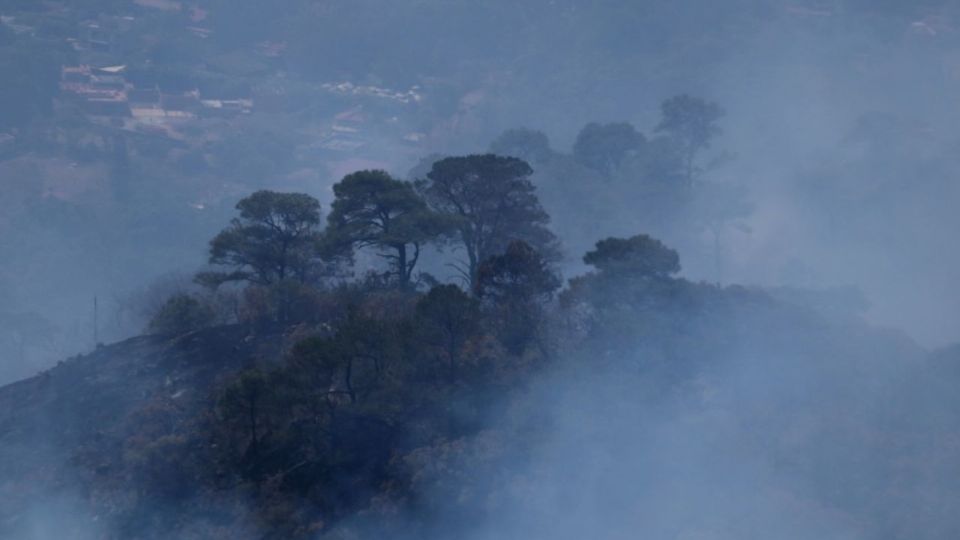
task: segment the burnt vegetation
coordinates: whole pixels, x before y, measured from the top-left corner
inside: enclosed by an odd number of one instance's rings
[[[530,179],[534,169],[522,159],[489,154],[439,159],[420,181],[401,181],[382,171],[358,171],[334,186],[335,198],[325,224],[320,205],[311,195],[260,191],[238,201],[236,218],[209,242],[209,267],[196,273],[197,289],[176,293],[158,306],[145,337],[70,362],[11,390],[23,398],[17,406],[38,416],[68,406],[96,432],[75,429],[61,435],[58,444],[73,448],[70,467],[96,472],[82,481],[90,511],[104,516],[118,537],[309,538],[421,537],[480,526],[507,511],[522,474],[510,470],[533,459],[553,421],[525,408],[539,380],[560,371],[583,383],[576,391],[556,389],[566,399],[601,406],[612,395],[626,406],[660,407],[681,395],[690,395],[732,357],[770,357],[771,369],[792,372],[791,363],[849,355],[852,359],[828,368],[868,382],[872,376],[860,360],[872,354],[885,367],[921,353],[897,335],[870,329],[852,317],[832,327],[814,310],[792,306],[758,290],[691,282],[681,277],[679,253],[647,234],[600,239],[581,258],[589,270],[564,284],[556,266],[561,248]],[[590,126],[580,138],[625,138],[614,159],[581,140],[574,152],[606,174],[638,156],[645,139],[622,126]],[[692,152],[705,141],[681,143],[676,190],[696,189]],[[449,284],[417,270],[420,252],[434,245],[434,266],[455,268]],[[523,149],[543,145],[539,136],[515,130],[498,139],[498,145]],[[883,453],[879,466],[894,471],[914,466],[895,451]],[[619,415],[610,413],[589,426],[600,438]],[[62,386],[85,370],[101,372],[75,389]],[[813,455],[788,464],[799,473],[817,465]],[[842,390],[824,394],[833,404],[855,399]],[[15,433],[30,423],[9,418],[6,425]],[[364,267],[355,262],[366,254],[382,264]],[[812,497],[825,487],[815,481],[803,492]],[[84,396],[106,390],[99,405]],[[14,531],[20,505],[9,509]],[[715,133],[701,126],[680,133]],[[844,328],[858,328],[856,337],[846,336]],[[136,381],[124,392],[120,379]]]

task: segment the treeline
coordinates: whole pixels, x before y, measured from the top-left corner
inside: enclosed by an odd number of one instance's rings
[[[676,278],[680,265],[678,253],[647,235],[602,239],[582,259],[593,271],[573,279],[565,289],[555,265],[561,249],[531,181],[532,167],[520,158],[486,154],[439,159],[419,181],[401,181],[382,171],[358,171],[334,185],[334,199],[324,225],[318,200],[304,194],[258,191],[237,203],[237,218],[210,242],[210,267],[195,276],[207,292],[175,295],[156,313],[150,329],[174,338],[223,322],[242,322],[258,333],[282,332],[289,344],[281,358],[259,359],[217,388],[200,415],[157,404],[139,421],[127,453],[128,465],[147,491],[142,504],[175,504],[204,492],[213,500],[242,486],[251,493],[259,522],[276,538],[303,537],[333,529],[343,519],[362,509],[411,506],[422,488],[406,462],[489,428],[493,412],[509,407],[513,396],[560,358],[602,350],[601,358],[633,353],[639,334],[650,351],[675,336],[674,324],[694,305],[719,299],[722,290]],[[454,283],[443,283],[417,268],[425,248],[432,247],[458,274]],[[354,277],[351,263],[360,253],[382,257],[383,267]]]
[[[548,228],[549,218],[537,199],[529,165],[520,159],[489,154],[441,159],[424,178],[415,182],[397,180],[384,171],[362,171],[350,174],[334,186],[335,198],[323,227],[319,201],[306,194],[259,191],[237,203],[238,216],[210,242],[210,262],[212,269],[198,273],[195,280],[213,290],[229,284],[248,285],[239,289],[249,307],[258,294],[268,299],[259,317],[266,322],[291,323],[304,315],[295,308],[318,290],[344,281],[350,274],[356,252],[371,252],[385,261],[384,271],[368,270],[361,280],[405,291],[439,282],[434,276],[416,270],[423,251],[430,246],[464,253],[463,259],[448,261],[467,289],[477,296],[501,277],[491,265],[512,246],[548,261],[557,259],[560,243]],[[198,301],[175,296],[152,323],[156,331],[175,331],[196,327],[197,315],[216,311]]]
[[[254,357],[224,361],[243,370],[201,366],[212,387],[181,381],[177,393],[159,392],[124,423],[122,444],[101,483],[122,477],[137,489],[112,510],[124,537],[159,538],[186,531],[198,538],[384,538],[457,537],[453,532],[496,523],[510,513],[553,426],[541,401],[582,408],[583,437],[600,437],[600,454],[621,443],[625,424],[676,406],[709,417],[743,414],[742,428],[732,428],[731,455],[756,451],[810,482],[794,493],[803,501],[823,501],[858,516],[870,493],[835,494],[835,476],[820,474],[819,453],[768,447],[767,442],[808,424],[811,413],[833,429],[837,410],[872,411],[862,391],[899,378],[920,353],[903,337],[866,328],[854,316],[832,310],[828,320],[810,303],[780,291],[781,301],[761,291],[683,280],[678,252],[648,234],[598,235],[581,254],[586,271],[564,283],[558,271],[563,252],[554,231],[577,226],[580,237],[605,229],[588,214],[571,213],[552,224],[547,206],[598,204],[598,212],[635,212],[654,229],[668,223],[694,231],[700,222],[687,219],[708,198],[724,209],[732,203],[710,191],[705,150],[719,133],[720,107],[683,95],[665,102],[662,120],[648,137],[628,124],[586,125],[569,155],[551,149],[545,135],[517,129],[497,139],[490,154],[430,158],[405,181],[384,171],[357,171],[338,181],[328,213],[308,194],[259,191],[239,201],[233,221],[210,241],[209,265],[196,274],[197,292],[174,295],[156,312],[150,327],[170,349],[208,347],[219,356],[237,354],[236,335],[249,344],[280,342]],[[893,474],[917,466],[914,457],[874,445],[876,460],[868,465]],[[858,457],[871,442],[845,427],[836,444]],[[862,470],[842,453],[828,456],[847,470]],[[747,384],[725,378],[742,370],[761,380]],[[561,382],[546,385],[558,395],[532,397],[552,375]],[[653,185],[663,185],[667,198],[645,197]],[[825,385],[814,406],[809,388]],[[428,273],[437,268],[450,269],[444,280]],[[232,334],[207,327],[234,323]],[[657,206],[668,219],[643,215]],[[866,411],[852,422],[872,426]],[[889,420],[898,423],[906,414],[891,410]],[[909,504],[906,496],[890,498],[892,505]],[[541,205],[541,194],[559,197]]]
[[[552,215],[564,217],[554,224],[555,231],[573,253],[586,251],[597,240],[594,231],[627,236],[637,231],[644,231],[665,240],[685,253],[699,273],[716,281],[723,281],[723,257],[727,240],[733,233],[748,232],[743,222],[752,212],[753,206],[744,187],[732,179],[722,177],[723,168],[734,156],[717,144],[726,111],[716,103],[690,95],[678,95],[661,102],[659,120],[645,133],[628,122],[589,123],[580,130],[570,152],[554,149],[545,133],[529,128],[512,129],[503,133],[490,144],[490,152],[526,159],[536,171],[533,177],[544,205]]]
[[[210,242],[210,268],[197,274],[195,281],[211,291],[230,291],[198,298],[173,297],[151,324],[154,331],[167,332],[196,328],[208,322],[257,318],[264,322],[292,323],[307,315],[302,312],[316,290],[347,282],[355,271],[355,257],[375,255],[383,265],[365,264],[361,282],[407,291],[428,288],[445,280],[417,268],[426,251],[432,254],[432,269],[449,269],[470,294],[480,298],[486,286],[498,280],[496,263],[511,250],[541,260],[544,272],[555,273],[564,254],[554,230],[575,227],[572,236],[585,236],[585,231],[612,230],[603,221],[638,216],[624,221],[640,230],[668,231],[674,222],[693,232],[710,222],[716,235],[728,220],[744,215],[749,209],[743,201],[718,197],[718,190],[702,179],[707,168],[701,155],[721,132],[718,123],[725,113],[717,104],[682,94],[662,103],[662,117],[650,139],[627,123],[589,124],[580,131],[570,156],[554,151],[543,133],[525,129],[508,130],[490,145],[490,154],[426,158],[404,181],[378,169],[351,173],[333,186],[334,199],[325,220],[318,200],[307,194],[259,191],[237,203],[238,216]],[[539,198],[540,191],[550,192],[564,219],[554,225]],[[712,214],[695,203],[708,197],[718,209]],[[702,214],[691,222],[691,213]]]

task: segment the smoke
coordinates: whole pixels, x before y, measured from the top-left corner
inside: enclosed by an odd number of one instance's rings
[[[13,522],[7,522],[0,530],[10,538],[26,540],[52,540],[56,539],[73,540],[93,540],[105,537],[105,529],[85,511],[80,498],[64,493],[48,498],[39,498],[31,502],[31,506],[20,513]]]
[[[947,503],[956,498],[956,484],[948,478],[955,462],[944,445],[957,415],[942,408],[953,400],[925,353],[902,335],[877,330],[852,320],[828,322],[804,309],[747,303],[719,313],[685,312],[682,316],[695,320],[687,330],[708,344],[678,351],[666,365],[652,353],[605,353],[601,348],[570,356],[524,391],[509,409],[493,418],[490,431],[414,453],[405,459],[419,493],[416,508],[428,517],[414,525],[390,521],[386,531],[375,529],[368,537],[503,539],[537,538],[662,539],[711,539],[774,538],[795,539],[942,538],[957,534],[960,524]],[[361,517],[343,530],[364,532],[372,522]],[[353,537],[341,531],[330,538]]]
[[[725,144],[739,157],[717,175],[749,186],[757,210],[748,220],[751,233],[730,235],[730,279],[736,282],[813,287],[855,286],[863,291],[869,303],[868,316],[875,323],[904,329],[927,346],[940,346],[955,340],[959,305],[942,292],[955,290],[950,275],[960,264],[955,252],[941,247],[950,241],[943,234],[957,225],[951,208],[960,195],[952,179],[957,166],[951,154],[958,134],[948,123],[957,110],[949,103],[959,83],[952,68],[956,32],[918,35],[915,24],[925,16],[920,12],[883,18],[874,13],[834,11],[818,18],[785,17],[753,36],[743,54],[730,56],[704,78],[710,90],[728,109]]]
[[[146,317],[128,304],[172,287],[149,285],[170,272],[188,272],[203,263],[205,242],[227,222],[235,200],[257,188],[305,191],[329,203],[329,186],[354,168],[383,167],[402,175],[425,154],[481,151],[503,130],[525,125],[546,131],[556,151],[567,152],[581,127],[592,121],[628,121],[649,135],[661,100],[683,92],[718,102],[726,109],[723,131],[705,162],[729,152],[736,157],[705,173],[705,180],[744,189],[752,210],[740,226],[723,230],[722,279],[717,276],[712,240],[705,234],[666,242],[680,250],[687,279],[767,286],[789,311],[736,313],[710,318],[675,339],[680,349],[668,366],[641,341],[632,349],[575,351],[489,419],[490,431],[407,456],[406,462],[428,519],[358,515],[335,534],[371,528],[385,537],[454,538],[662,538],[689,540],[757,538],[948,538],[960,535],[956,507],[953,375],[935,370],[926,350],[958,341],[960,252],[955,248],[960,196],[956,95],[960,95],[960,20],[954,7],[882,3],[682,0],[596,3],[569,0],[388,10],[383,16],[377,2],[356,3],[345,23],[323,11],[302,21],[320,41],[297,44],[282,77],[262,76],[266,85],[290,78],[294,99],[347,77],[363,88],[430,86],[423,105],[396,115],[369,106],[361,112],[384,121],[362,129],[362,147],[336,151],[318,145],[336,114],[354,110],[347,99],[331,100],[334,110],[255,115],[249,124],[291,134],[292,151],[262,165],[263,177],[239,180],[216,171],[179,175],[165,158],[146,162],[163,168],[139,172],[140,198],[113,201],[105,164],[21,157],[0,164],[0,356],[0,384],[24,377],[70,354],[95,347],[94,332],[104,343],[140,332]],[[20,521],[3,525],[15,538],[100,538],[104,533],[67,494],[18,513]],[[611,212],[584,233],[596,238],[650,232],[632,229],[635,215]],[[321,45],[360,33],[362,44],[321,55]],[[553,223],[572,223],[588,211],[574,204],[552,214]],[[234,172],[244,173],[240,157],[267,151],[236,142]],[[321,18],[349,31],[346,36],[311,29]],[[309,73],[334,57],[339,72]],[[249,19],[243,23],[269,35],[272,28]],[[402,522],[384,534],[375,521]],[[607,185],[583,183],[577,189],[603,191]],[[358,23],[376,17],[378,34]],[[94,329],[93,297],[101,309]],[[196,537],[214,533],[198,523]]]

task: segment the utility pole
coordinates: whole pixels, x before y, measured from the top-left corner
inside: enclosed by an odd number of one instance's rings
[[[98,299],[95,294],[93,301],[94,312],[93,313],[93,328],[94,346],[94,350],[99,346],[98,327]]]

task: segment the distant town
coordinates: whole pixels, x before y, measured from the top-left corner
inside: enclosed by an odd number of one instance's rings
[[[395,145],[410,156],[425,152],[430,142],[470,124],[470,117],[485,95],[480,90],[458,88],[441,80],[429,80],[398,89],[379,83],[338,80],[323,82],[306,81],[286,72],[283,63],[289,47],[285,41],[265,39],[228,54],[204,55],[205,45],[217,35],[211,21],[217,15],[190,3],[166,0],[132,0],[123,15],[83,12],[64,2],[43,2],[40,10],[0,13],[0,29],[37,42],[59,43],[69,60],[60,64],[56,92],[52,100],[52,110],[60,119],[82,117],[97,133],[95,146],[109,153],[111,133],[147,137],[153,140],[195,148],[221,139],[257,115],[298,115],[292,130],[303,137],[297,145],[299,155],[321,152],[334,159],[364,151],[374,142],[380,147]],[[24,130],[0,128],[0,158],[10,156]],[[176,43],[163,41],[150,34],[154,25],[176,23],[175,32],[164,30],[164,39],[170,34],[178,36]],[[425,112],[431,94],[443,93],[448,105]],[[156,51],[176,57],[168,64],[155,61]],[[182,55],[192,47],[198,49],[194,56]],[[142,52],[152,46],[153,56]]]

